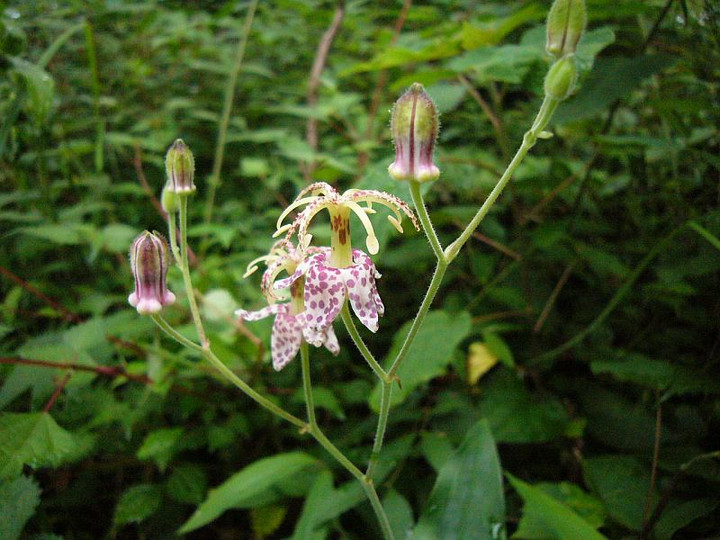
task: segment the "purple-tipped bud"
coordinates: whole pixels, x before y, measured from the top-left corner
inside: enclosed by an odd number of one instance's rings
[[[168,267],[168,245],[164,237],[156,232],[152,233],[146,231],[136,238],[130,250],[130,260],[135,282],[135,291],[127,297],[129,302],[141,314],[151,314],[158,313],[165,306],[174,303],[175,295],[167,289],[166,278]]]
[[[396,102],[393,108],[391,120],[391,131],[395,146],[396,154],[395,160],[388,168],[391,177],[397,180],[410,180],[420,182],[425,182],[437,179],[440,173],[439,169],[433,162],[434,148],[439,126],[437,108],[420,83],[414,83]]]
[[[547,34],[546,51],[550,54],[559,58],[575,53],[586,24],[586,9],[584,0],[555,0],[548,15],[547,24]]]
[[[179,194],[189,194],[195,192],[196,188],[194,184],[194,157],[188,146],[184,143],[182,139],[177,139],[169,149],[166,156],[166,168],[168,181],[165,190]]]

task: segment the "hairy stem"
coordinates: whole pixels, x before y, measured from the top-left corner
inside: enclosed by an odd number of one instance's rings
[[[364,342],[355,325],[350,313],[347,302],[345,302],[341,311],[341,317],[351,338],[363,357],[376,375],[382,382],[388,382],[392,379],[389,379],[385,371],[376,360],[373,355]]]
[[[206,336],[199,312],[189,271],[188,258],[187,225],[188,195],[180,196],[180,207],[181,259],[180,264],[187,296],[192,315],[193,321],[203,348],[209,348],[209,342]]]

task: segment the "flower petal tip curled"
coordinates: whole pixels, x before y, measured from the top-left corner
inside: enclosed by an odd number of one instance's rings
[[[154,314],[160,312],[164,306],[173,304],[176,299],[175,295],[167,289],[166,279],[169,258],[167,242],[163,236],[156,232],[152,233],[146,231],[136,238],[130,251],[131,268],[134,276],[135,284],[135,291],[129,295],[128,300],[131,306],[135,307],[140,314]]]
[[[438,179],[440,171],[433,161],[434,150],[439,128],[439,122],[438,113],[434,103],[421,84],[415,82],[396,102],[393,108],[391,118],[391,131],[395,146],[396,154],[395,161],[389,166],[388,170],[391,177],[397,180],[408,180],[420,182],[426,182]]]

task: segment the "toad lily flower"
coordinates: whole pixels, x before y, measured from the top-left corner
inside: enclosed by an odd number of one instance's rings
[[[381,191],[351,189],[346,191],[341,195],[329,184],[318,181],[301,191],[294,202],[278,218],[276,236],[286,233],[288,237],[297,232],[299,244],[305,247],[309,245],[311,238],[307,231],[312,220],[322,209],[327,209],[330,215],[331,225],[331,251],[329,265],[336,268],[342,268],[354,265],[350,233],[350,213],[355,212],[366,231],[366,245],[370,254],[376,254],[379,249],[379,244],[368,214],[375,214],[372,203],[377,203],[387,207],[394,213],[387,218],[399,233],[403,232],[401,221],[403,212],[411,220],[415,228],[420,230],[414,214],[407,204],[397,197]],[[294,210],[305,205],[304,210],[298,214],[293,223],[282,225],[285,218]]]
[[[377,290],[375,280],[380,277],[370,257],[361,251],[352,249],[350,231],[350,213],[355,212],[366,231],[366,246],[371,254],[378,253],[379,245],[368,215],[375,213],[372,204],[379,203],[389,208],[394,213],[387,217],[395,228],[402,233],[401,221],[403,213],[409,217],[416,229],[420,229],[412,210],[397,197],[380,191],[351,189],[341,195],[327,183],[318,182],[301,191],[296,200],[283,212],[278,220],[276,235],[287,232],[288,237],[296,231],[300,245],[307,246],[312,237],[306,232],[312,219],[323,209],[327,209],[330,215],[331,233],[331,248],[315,248],[319,251],[306,258],[289,278],[275,283],[275,288],[291,287],[300,278],[304,279],[305,316],[307,325],[317,331],[329,327],[340,312],[345,299],[349,298],[353,311],[367,328],[374,332],[378,330],[378,317],[384,313],[384,307]],[[305,206],[291,225],[283,225],[284,218],[292,211],[300,206]]]
[[[156,232],[152,233],[145,231],[134,240],[130,253],[131,268],[134,276],[135,284],[135,291],[127,297],[129,302],[141,314],[151,314],[158,313],[165,306],[174,303],[176,299],[175,295],[167,289],[166,278],[168,267],[168,246],[164,237]]]
[[[353,264],[342,268],[333,267],[329,262],[332,256],[331,248],[320,248],[319,252],[303,261],[291,276],[274,284],[276,288],[294,287],[299,281],[304,280],[304,292],[305,312],[299,315],[305,319],[304,324],[318,333],[325,328],[332,328],[332,323],[342,308],[343,303],[347,297],[356,315],[365,326],[373,332],[378,330],[378,317],[384,314],[384,306],[377,290],[375,280],[381,277],[369,256],[357,249],[353,250]]]
[[[307,324],[304,301],[304,279],[297,279],[290,286],[290,303],[274,303],[262,309],[252,312],[240,309],[235,312],[238,317],[247,321],[255,321],[275,314],[271,340],[271,351],[274,369],[279,371],[284,367],[296,356],[303,339],[316,347],[324,346],[336,356],[339,352],[339,343],[331,325],[319,329]],[[284,270],[292,275],[302,261],[301,252],[294,247],[292,243],[285,239],[275,243],[268,255],[256,259],[249,264],[245,277],[256,271],[258,262],[265,261],[267,265],[262,281],[262,289],[270,301],[278,298],[272,292],[272,284],[279,273]]]

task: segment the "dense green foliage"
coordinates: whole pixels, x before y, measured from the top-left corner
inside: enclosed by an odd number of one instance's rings
[[[242,325],[232,317],[235,307],[260,308],[259,276],[243,277],[247,263],[269,249],[278,214],[311,177],[339,186],[383,189],[410,201],[407,186],[386,176],[393,154],[386,113],[400,92],[415,80],[423,83],[443,114],[437,156],[442,178],[427,187],[426,200],[443,246],[454,240],[501,175],[538,109],[549,60],[544,51],[544,23],[549,1],[475,2],[441,0],[420,3],[348,1],[319,80],[310,76],[319,45],[337,13],[335,3],[310,0],[260,2],[251,25],[234,95],[215,204],[207,205],[224,102],[243,36],[249,2],[16,2],[2,10],[0,35],[0,539],[164,538],[185,530],[191,538],[379,538],[376,521],[359,485],[305,434],[257,406],[126,304],[133,284],[126,251],[142,229],[166,230],[156,199],[165,181],[164,152],[180,136],[195,152],[197,193],[190,208],[194,282],[217,356],[253,386],[299,416],[304,415],[299,360],[277,373],[269,366],[270,321]],[[488,538],[505,534],[523,538],[698,538],[720,531],[720,378],[720,133],[720,9],[714,0],[588,1],[588,31],[579,49],[580,89],[559,108],[551,124],[554,137],[539,142],[452,267],[401,371],[376,483],[397,538],[414,529],[417,538]],[[367,461],[375,431],[378,391],[370,371],[338,323],[341,355],[314,348],[311,356],[320,424],[355,463]],[[388,225],[380,229],[379,286],[387,311],[376,334],[362,333],[379,359],[398,349],[425,290],[435,259],[424,237],[408,226],[401,237]],[[179,272],[174,267],[167,278],[180,299],[165,316],[190,338],[195,338]],[[478,515],[496,524],[491,531],[474,531]],[[318,144],[306,133],[315,122]]]

